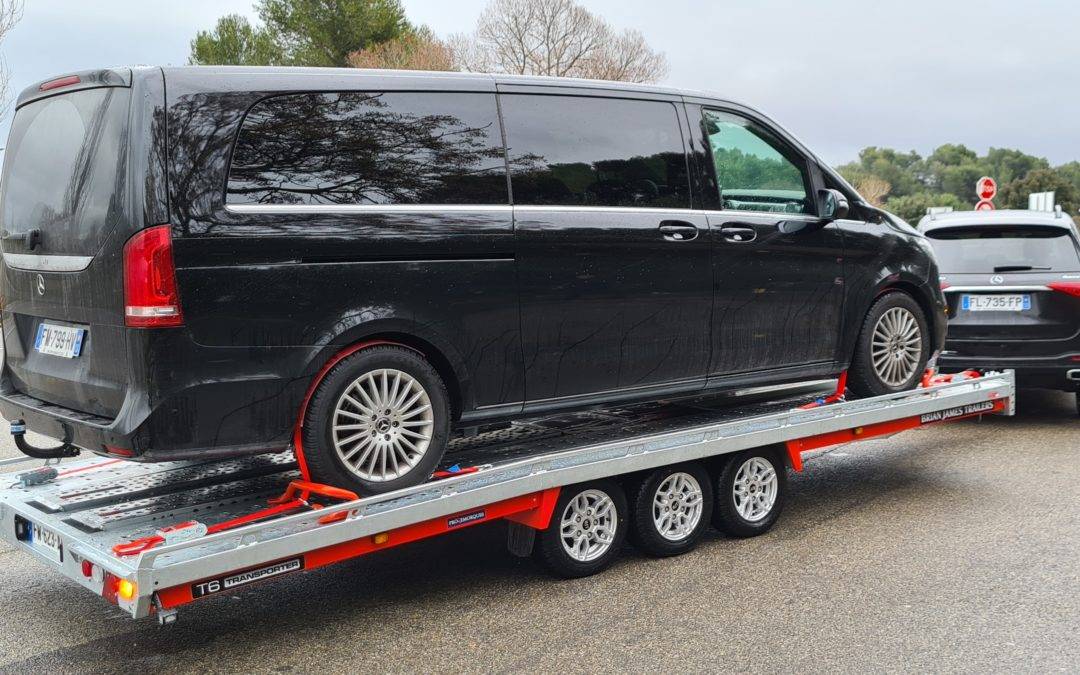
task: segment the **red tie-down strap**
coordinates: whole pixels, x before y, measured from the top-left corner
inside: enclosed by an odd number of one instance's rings
[[[167,543],[175,543],[229,530],[290,512],[308,508],[315,510],[323,508],[321,504],[313,504],[308,501],[312,494],[343,501],[354,501],[359,497],[352,491],[302,480],[296,480],[291,482],[285,492],[280,496],[269,500],[269,507],[252,513],[209,526],[205,526],[197,521],[189,521],[158,530],[156,534],[115,545],[112,549],[115,556],[122,557],[135,555]],[[344,519],[348,513],[344,511],[319,519],[320,524],[334,522]]]
[[[353,344],[343,349],[330,358],[318,371],[310,383],[300,407],[296,423],[294,427],[292,447],[303,479],[307,481],[311,479],[304,452],[302,440],[304,420],[307,408],[315,391],[331,368],[344,359],[361,350],[380,345],[392,345],[410,349],[414,348],[392,341],[375,339]]]

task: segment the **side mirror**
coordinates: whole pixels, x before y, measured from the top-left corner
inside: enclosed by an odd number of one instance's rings
[[[833,189],[824,189],[818,192],[821,198],[821,217],[824,222],[830,222],[844,218],[848,215],[850,208],[849,202],[844,194],[837,190]]]

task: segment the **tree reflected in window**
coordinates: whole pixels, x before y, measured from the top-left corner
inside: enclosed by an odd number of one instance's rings
[[[248,112],[236,142],[226,196],[229,203],[294,204],[508,204],[506,172],[494,95],[459,93],[383,93],[349,92],[274,96],[259,102]]]

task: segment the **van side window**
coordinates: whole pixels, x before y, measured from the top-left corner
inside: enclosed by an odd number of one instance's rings
[[[477,93],[346,92],[342,93],[309,93],[275,96],[256,103],[246,116],[235,145],[227,188],[228,204],[471,204],[506,205],[508,198],[505,163],[494,95]]]
[[[504,94],[500,96],[506,131],[514,203],[522,205],[612,206],[690,208],[688,169],[676,106],[670,102],[552,95]]]
[[[705,110],[702,124],[711,149],[716,181],[723,209],[791,213],[813,213],[814,209],[810,199],[809,176],[804,160],[766,128],[746,118],[724,112]]]

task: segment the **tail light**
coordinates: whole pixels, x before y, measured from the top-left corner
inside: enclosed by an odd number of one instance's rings
[[[181,326],[183,322],[175,277],[170,226],[164,225],[144,229],[129,239],[124,248],[125,324],[130,327],[147,328]]]
[[[1062,292],[1076,297],[1080,297],[1080,282],[1068,281],[1062,282],[1052,282],[1047,284],[1048,287],[1056,291]]]

